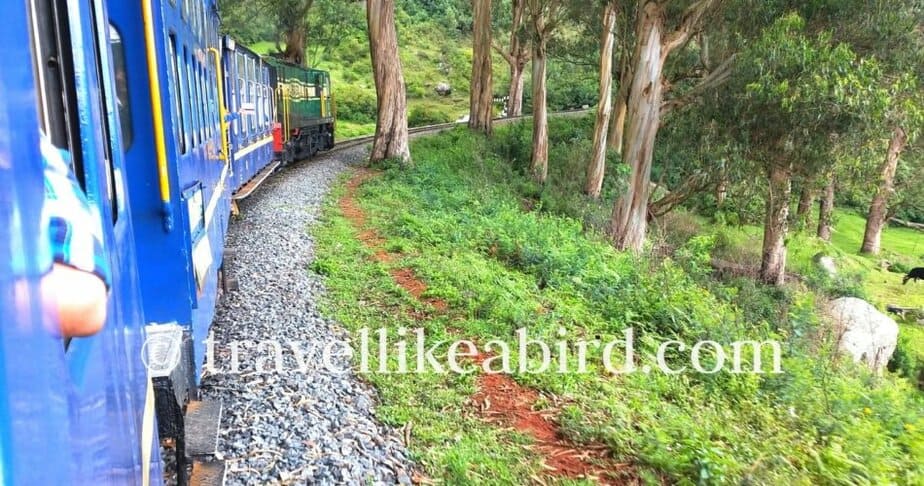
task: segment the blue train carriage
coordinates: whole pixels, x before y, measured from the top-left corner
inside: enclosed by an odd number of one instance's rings
[[[272,82],[276,87],[276,122],[274,150],[277,159],[286,162],[314,156],[319,150],[328,150],[334,146],[335,122],[330,74],[322,70],[306,68],[268,57],[265,61],[273,67]]]
[[[256,69],[231,59],[238,48],[219,35],[219,16],[215,0],[143,0],[139,2],[109,2],[109,17],[121,44],[120,65],[115,66],[117,83],[125,101],[119,109],[125,141],[124,152],[127,192],[133,195],[131,211],[137,254],[137,268],[148,330],[180,344],[179,361],[154,379],[159,434],[176,441],[179,481],[186,481],[184,462],[187,457],[209,457],[216,451],[220,404],[198,401],[198,389],[210,326],[222,285],[224,245],[233,194],[241,181],[262,168],[259,163],[248,161],[248,155],[258,155],[261,132],[257,120],[257,89],[241,91],[239,80],[256,81]],[[221,462],[196,462],[193,471],[220,476]]]
[[[127,192],[126,161],[122,154],[125,142],[117,116],[124,98],[113,72],[121,40],[110,24],[103,0],[19,0],[0,3],[0,16],[6,21],[0,32],[0,195],[0,441],[0,484],[148,484],[162,481],[150,381],[141,357],[145,334],[135,265],[133,215]],[[65,157],[101,224],[100,229],[112,275],[105,327],[93,337],[63,340],[52,305],[39,291],[52,263],[44,205],[43,157]]]
[[[232,157],[233,175],[231,182],[234,188],[233,200],[239,200],[247,197],[279,167],[280,162],[273,159],[273,131],[275,111],[274,89],[272,82],[271,67],[258,55],[226,36],[223,62],[225,77],[225,90],[230,123],[230,153]]]

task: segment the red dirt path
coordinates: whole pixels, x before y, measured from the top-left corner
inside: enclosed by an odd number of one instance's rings
[[[477,409],[478,414],[488,422],[515,429],[531,437],[534,441],[533,449],[541,455],[549,475],[558,477],[574,479],[587,478],[604,485],[636,484],[630,464],[614,462],[609,456],[609,448],[601,444],[577,444],[562,437],[560,429],[553,419],[557,413],[553,411],[542,412],[534,410],[540,395],[536,390],[524,387],[516,383],[510,376],[501,374],[481,374],[477,380],[477,390],[470,400]],[[346,192],[339,202],[340,209],[359,232],[358,238],[369,248],[375,251],[374,259],[385,264],[393,261],[394,255],[382,248],[385,241],[375,230],[366,228],[366,215],[356,202],[356,190],[366,181],[379,174],[368,169],[360,169],[346,185]],[[410,293],[414,298],[431,306],[438,312],[442,313],[448,310],[448,304],[440,299],[422,297],[427,290],[427,285],[417,277],[412,268],[397,268],[389,271],[396,283]],[[479,366],[488,356],[481,355],[474,359]],[[414,312],[414,318],[427,318]]]
[[[477,380],[477,390],[471,399],[479,414],[487,421],[512,428],[531,437],[535,442],[533,449],[541,455],[549,475],[573,479],[586,478],[603,485],[635,484],[631,463],[616,463],[610,456],[608,447],[602,444],[577,444],[563,437],[559,427],[554,421],[557,410],[537,411],[535,407],[540,395],[536,390],[521,386],[508,375],[500,374],[481,374]],[[474,359],[479,366],[488,356],[481,355]]]

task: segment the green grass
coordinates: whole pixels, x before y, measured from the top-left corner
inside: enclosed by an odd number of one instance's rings
[[[593,441],[606,444],[617,459],[632,462],[643,479],[693,484],[752,482],[766,484],[857,483],[924,483],[924,399],[907,380],[891,374],[879,378],[834,358],[816,311],[816,296],[810,292],[787,292],[780,296],[753,284],[731,285],[703,280],[716,237],[704,234],[679,247],[675,258],[654,260],[616,252],[607,242],[583,231],[582,221],[545,210],[524,212],[524,201],[539,197],[539,206],[554,200],[523,177],[516,161],[496,154],[504,151],[504,134],[489,143],[464,129],[413,142],[415,168],[404,170],[392,167],[357,191],[368,222],[386,241],[385,247],[401,254],[387,265],[370,259],[372,251],[357,242],[357,230],[340,215],[335,193],[324,210],[323,224],[314,231],[319,251],[313,268],[327,277],[325,312],[351,330],[386,327],[395,336],[400,325],[425,327],[429,343],[448,338],[511,339],[515,329],[526,326],[530,335],[555,340],[562,328],[570,339],[598,336],[606,340],[618,337],[627,326],[635,327],[637,354],[646,363],[660,340],[679,339],[689,343],[708,338],[724,343],[740,339],[778,339],[784,341],[783,375],[699,374],[664,375],[659,373],[609,376],[595,357],[588,373],[513,374],[516,380],[565,402],[559,420],[564,434],[576,442]],[[474,390],[472,376],[366,374],[382,395],[379,417],[393,426],[413,426],[411,449],[428,475],[451,484],[521,484],[533,475],[544,476],[536,453],[523,447],[530,439],[510,430],[484,425],[465,402]],[[423,307],[395,284],[387,270],[410,266],[430,286],[426,295],[446,300],[452,309],[447,314],[414,322],[406,311]],[[563,165],[572,152],[559,148],[551,165]],[[668,359],[674,367],[683,361],[677,356]]]
[[[903,227],[887,227],[883,230],[881,254],[876,256],[860,254],[859,251],[865,229],[865,218],[853,210],[836,210],[831,243],[825,243],[808,232],[794,232],[788,239],[788,270],[810,277],[810,283],[821,282],[820,289],[832,292],[831,296],[852,295],[864,298],[884,312],[888,304],[909,308],[924,309],[924,286],[916,283],[902,284],[904,273],[890,271],[882,266],[883,261],[900,264],[904,268],[924,265],[924,233]],[[713,227],[713,233],[722,234],[729,242],[724,252],[720,252],[720,257],[744,263],[759,262],[763,228],[755,226],[726,227]],[[905,321],[899,320],[901,338],[899,354],[908,355],[911,362],[901,367],[908,376],[913,377],[924,372],[924,326],[915,322],[915,316]],[[821,252],[833,257],[841,275],[837,281],[823,278],[812,258]],[[706,218],[686,215],[695,219],[703,228],[711,225]]]
[[[359,123],[343,120],[338,120],[336,126],[336,141],[337,141],[374,134],[375,130],[375,123]]]

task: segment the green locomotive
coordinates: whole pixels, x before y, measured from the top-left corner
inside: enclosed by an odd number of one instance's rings
[[[270,65],[272,83],[275,87],[276,115],[277,128],[274,132],[274,148],[277,159],[287,162],[313,156],[319,151],[332,148],[334,144],[335,119],[330,74],[326,71],[302,67],[273,58],[266,57],[265,61]]]

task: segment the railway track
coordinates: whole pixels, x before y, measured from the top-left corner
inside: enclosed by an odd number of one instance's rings
[[[237,202],[247,198],[251,195],[273,174],[281,167],[281,163],[275,162],[268,165],[232,196],[232,214],[238,214]],[[448,123],[409,128],[409,134],[412,138],[418,136],[431,133],[436,133],[464,125],[468,121],[457,121]],[[334,154],[355,147],[364,145],[373,142],[374,135],[347,139],[339,142],[324,154]],[[576,109],[550,113],[549,116],[579,116],[590,111],[589,109]],[[505,124],[531,118],[531,115],[521,115],[523,116],[498,118],[493,119],[495,124]]]
[[[468,123],[467,120],[447,123],[410,128],[408,134],[414,136],[429,133],[438,132],[454,128]],[[374,135],[370,136],[356,137],[338,142],[328,153],[332,153],[365,144],[370,143],[374,140]],[[576,116],[587,113],[591,110],[589,109],[577,109],[573,110],[567,110],[551,113],[550,116]],[[495,124],[505,124],[531,118],[531,115],[520,115],[522,116],[497,118],[493,119]]]

